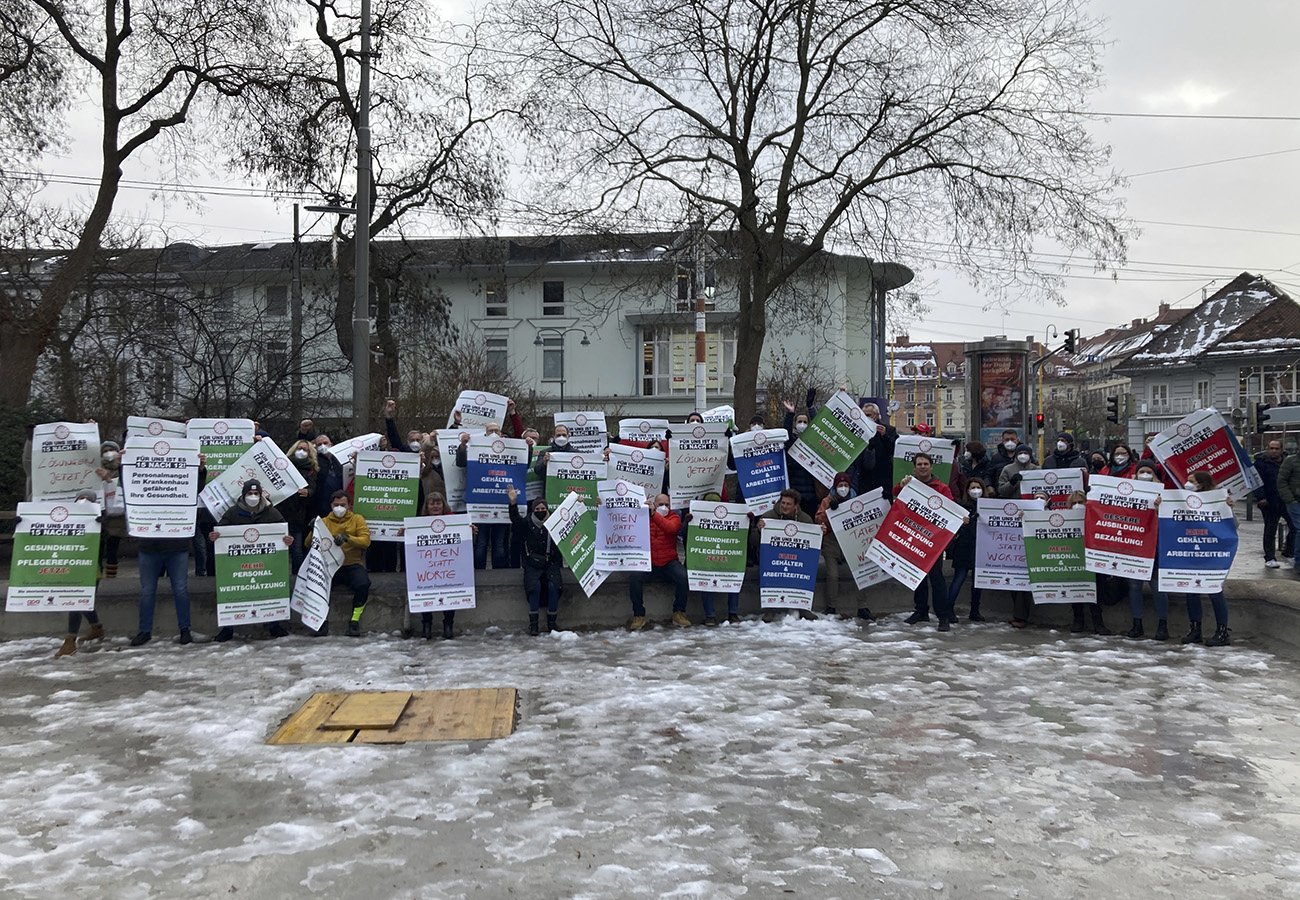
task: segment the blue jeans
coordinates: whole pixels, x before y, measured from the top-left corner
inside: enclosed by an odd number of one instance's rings
[[[139,632],[152,633],[158,580],[165,570],[171,583],[179,629],[188,630],[191,624],[188,582],[189,552],[185,550],[162,552],[141,550],[138,559],[141,590],[139,604]]]
[[[679,560],[674,559],[664,565],[652,567],[650,572],[629,572],[629,598],[632,605],[634,617],[644,617],[643,586],[647,580],[665,581],[675,585],[674,612],[685,612],[689,593],[689,581],[685,568]]]
[[[289,533],[293,538],[293,543],[289,546],[292,574],[297,574],[305,558],[306,551],[305,540],[307,532],[305,528],[301,526],[296,527],[290,526]]]
[[[1287,513],[1291,522],[1300,528],[1300,503],[1291,503],[1287,505]],[[1295,555],[1294,560],[1295,568],[1300,572],[1300,540],[1296,540],[1294,550]]]
[[[1128,590],[1131,616],[1135,619],[1142,619],[1144,607],[1143,588],[1143,582],[1138,579],[1124,579],[1128,584]],[[1157,570],[1153,569],[1153,573],[1151,582],[1154,604],[1158,620],[1168,620],[1169,598],[1168,593],[1157,589]]]
[[[970,568],[961,567],[954,570],[949,588],[947,602],[947,610],[950,618],[955,618],[955,605],[965,581],[973,573]],[[970,614],[978,614],[983,590],[973,586],[973,580],[970,595]]]
[[[544,568],[531,565],[525,562],[523,568],[525,593],[530,614],[540,613],[541,599],[544,592],[547,598],[547,606],[548,614],[557,614],[561,588],[561,569],[559,564],[551,564]]]
[[[487,568],[489,545],[491,549],[492,569],[503,569],[509,567],[509,550],[508,545],[510,526],[503,524],[480,525],[473,542],[474,556],[474,568],[481,570]]]
[[[727,609],[728,615],[738,615],[739,605],[739,593],[711,592],[701,592],[700,596],[702,601],[705,618],[716,618],[716,603],[719,598],[726,598]]]
[[[1226,627],[1228,623],[1228,610],[1224,593],[1220,591],[1209,595],[1217,626]],[[1188,594],[1186,597],[1189,621],[1194,624],[1199,624],[1202,620],[1203,613],[1202,600],[1202,594]]]

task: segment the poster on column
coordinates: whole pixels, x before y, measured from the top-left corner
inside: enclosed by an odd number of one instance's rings
[[[1158,515],[1158,590],[1196,594],[1213,594],[1222,590],[1238,548],[1237,524],[1224,489],[1203,492],[1192,492],[1181,490],[1163,490]]]
[[[558,506],[552,507],[544,525],[559,549],[566,564],[575,577],[586,596],[590,597],[609,575],[595,568],[596,530],[596,519],[593,509],[585,504],[578,494],[569,492]]]
[[[644,448],[631,444],[610,444],[608,451],[608,476],[612,479],[621,479],[638,485],[644,489],[648,497],[653,497],[662,492],[663,488],[666,455],[665,451],[649,448]]]
[[[282,522],[251,525],[246,527],[224,526],[217,530],[219,536],[213,544],[215,559],[215,584],[218,626],[224,627],[244,624],[281,621],[289,618],[290,582],[291,569],[289,552],[284,540],[288,533],[288,525]]]
[[[588,454],[565,452],[548,452],[546,467],[546,501],[552,510],[571,494],[575,494],[587,505],[594,508],[599,499],[597,483],[606,479],[607,466],[600,454]]]
[[[1086,567],[1090,572],[1146,581],[1151,578],[1157,547],[1157,508],[1162,489],[1161,484],[1096,474],[1090,477],[1086,504],[1085,535]]]
[[[893,463],[893,483],[897,484],[905,477],[913,474],[913,460],[917,453],[927,453],[932,459],[934,477],[944,484],[951,484],[952,468],[955,450],[951,440],[919,435],[901,435],[896,442]]]
[[[789,435],[784,428],[744,432],[730,437],[730,445],[740,490],[749,511],[758,517],[774,508],[781,491],[789,487],[785,448]]]
[[[1084,488],[1084,474],[1081,469],[1070,468],[1068,469],[1040,469],[1022,472],[1020,486],[1021,499],[1032,499],[1036,496],[1046,496],[1048,509],[1064,509],[1068,504],[1069,495],[1076,491],[1082,492]]]
[[[472,437],[466,449],[466,484],[465,491],[466,509],[472,521],[479,524],[505,524],[510,522],[508,491],[512,486],[520,495],[526,495],[526,479],[530,450],[525,439],[483,434]]]
[[[312,540],[295,580],[290,600],[290,609],[299,613],[303,624],[313,630],[319,630],[328,617],[330,597],[333,578],[341,566],[343,559],[343,549],[334,544],[333,538],[322,520],[317,518],[313,523]]]
[[[789,520],[764,519],[760,521],[759,564],[760,607],[811,610],[820,556],[822,533],[820,525]]]
[[[133,438],[156,439],[182,439],[187,437],[187,428],[186,423],[152,417],[130,416],[127,418],[126,441]]]
[[[667,419],[633,418],[622,418],[619,423],[619,432],[620,440],[625,441],[639,442],[644,445],[656,440],[661,441],[666,439],[669,424]]]
[[[1042,499],[982,499],[977,502],[975,569],[973,586],[978,589],[1014,591],[1029,591],[1030,587],[1021,518],[1024,511],[1043,511],[1046,507]]]
[[[321,449],[326,453],[334,457],[340,464],[343,475],[343,487],[347,490],[352,484],[355,473],[354,457],[359,452],[379,449],[381,435],[377,433],[369,433],[340,442]]]
[[[204,463],[207,470],[207,480],[211,481],[237,462],[240,457],[254,444],[255,428],[252,419],[229,419],[195,418],[186,423],[185,437],[198,441],[205,458]]]
[[[405,518],[416,515],[420,487],[419,476],[419,454],[376,450],[360,452],[357,457],[354,489],[353,510],[365,518],[373,541],[402,542],[402,529]]]
[[[1175,483],[1183,484],[1192,471],[1207,471],[1214,479],[1217,486],[1231,492],[1233,496],[1239,498],[1261,486],[1262,482],[1254,467],[1244,460],[1244,453],[1238,453],[1239,444],[1221,414],[1213,409],[1203,409],[1188,415],[1153,438],[1149,446]]]
[[[676,426],[667,444],[669,487],[670,502],[673,509],[687,508],[691,500],[698,499],[710,492],[721,492],[726,470],[728,451],[727,427],[723,422],[693,423]]]
[[[34,501],[17,503],[18,522],[13,535],[12,560],[5,612],[51,611],[68,612],[94,610],[100,543],[100,505],[86,502]]]
[[[647,572],[651,571],[650,548],[650,511],[646,504],[646,493],[640,486],[621,480],[601,481],[598,486],[600,503],[597,514],[595,566],[600,572],[631,571]]]
[[[1096,601],[1095,574],[1086,569],[1084,544],[1085,508],[1081,505],[1070,509],[1026,510],[1021,519],[1030,589],[1034,604],[1091,603]]]
[[[826,487],[832,486],[835,473],[847,470],[849,465],[865,448],[870,437],[874,436],[875,423],[865,416],[847,392],[840,390],[818,411],[808,427],[790,448],[789,455]]]
[[[482,431],[484,426],[490,423],[503,427],[509,401],[505,396],[489,392],[468,390],[460,392],[446,423],[447,429],[456,426],[474,431]],[[456,415],[459,411],[461,420],[456,424]]]
[[[569,447],[573,452],[600,453],[608,444],[608,435],[605,415],[603,411],[581,411],[577,412],[554,412],[554,424],[558,426],[563,425],[567,427],[570,439]]]
[[[475,608],[476,600],[473,561],[473,543],[472,526],[468,515],[409,517],[404,521],[404,543],[408,609],[412,613],[467,609]]]
[[[194,536],[199,492],[199,441],[183,438],[128,438],[122,457],[122,492],[125,503],[128,535],[139,538],[188,538]]]
[[[693,590],[727,593],[737,593],[742,590],[748,553],[748,539],[750,522],[747,509],[745,505],[695,500],[690,505],[691,519],[687,527],[686,546],[686,564],[689,586]]]
[[[960,505],[913,478],[898,494],[867,551],[867,558],[882,568],[889,575],[913,590],[922,582],[933,567],[941,561],[943,552],[963,523],[968,513]]]
[[[260,481],[264,495],[273,506],[308,485],[306,481],[274,442],[264,439],[253,444],[228,468],[219,477],[209,480],[199,495],[199,499],[217,521],[237,500],[245,482],[251,479]]]
[[[883,498],[883,488],[877,488],[862,495],[841,501],[835,510],[827,509],[827,520],[859,590],[886,581],[889,577],[876,563],[869,559],[867,551],[889,512],[892,504]]]
[[[466,469],[455,464],[457,450],[462,434],[470,434],[466,429],[437,429],[434,434],[441,462],[441,471],[444,481],[447,505],[449,509],[455,512],[465,512],[465,485]]]
[[[64,501],[71,503],[81,490],[93,490],[102,495],[103,483],[96,471],[101,465],[101,443],[98,424],[57,422],[37,425],[33,432],[32,451],[32,485],[34,501]]]

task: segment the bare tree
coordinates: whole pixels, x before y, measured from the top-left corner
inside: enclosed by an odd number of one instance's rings
[[[735,373],[737,414],[744,417],[752,408],[764,343],[780,290],[827,248],[845,248],[879,258],[902,255],[906,240],[936,239],[951,260],[995,292],[1026,283],[1050,294],[1060,285],[1032,266],[1031,249],[1044,240],[1076,249],[1099,266],[1123,256],[1125,242],[1114,176],[1103,172],[1109,151],[1092,141],[1078,112],[1098,80],[1099,27],[1087,17],[1083,0],[593,0],[498,0],[483,20],[494,51],[482,64],[510,67],[533,84],[545,143],[530,150],[531,174],[547,183],[540,204],[567,209],[574,224],[615,222],[622,227],[678,209],[684,196],[703,211],[710,227],[734,231],[739,275],[739,332]],[[995,254],[1018,279],[989,278],[972,251]]]

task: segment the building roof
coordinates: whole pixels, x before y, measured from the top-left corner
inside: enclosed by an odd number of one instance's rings
[[[1123,361],[1149,344],[1152,340],[1171,326],[1176,324],[1192,312],[1192,308],[1175,308],[1166,303],[1161,303],[1156,316],[1146,319],[1135,319],[1128,325],[1109,328],[1099,334],[1082,338],[1076,354],[1070,360],[1071,366],[1085,371],[1089,366],[1101,364],[1114,365]]]

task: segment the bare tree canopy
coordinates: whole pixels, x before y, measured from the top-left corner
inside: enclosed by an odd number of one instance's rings
[[[1058,285],[1031,264],[1034,244],[1048,242],[1076,250],[1091,264],[1102,266],[1123,258],[1126,233],[1106,148],[1093,141],[1079,112],[1099,80],[1099,29],[1078,0],[505,0],[488,9],[482,27],[496,53],[486,64],[511,67],[533,86],[546,143],[532,151],[530,175],[547,183],[546,205],[564,204],[582,226],[653,219],[659,227],[686,200],[701,209],[712,227],[736,229],[740,266],[740,324],[735,372],[738,416],[749,414],[767,327],[769,299],[821,250],[831,248],[906,261],[908,241],[931,240],[978,283],[995,291],[1026,283],[1053,296]],[[998,254],[997,275],[980,268],[980,260]]]

